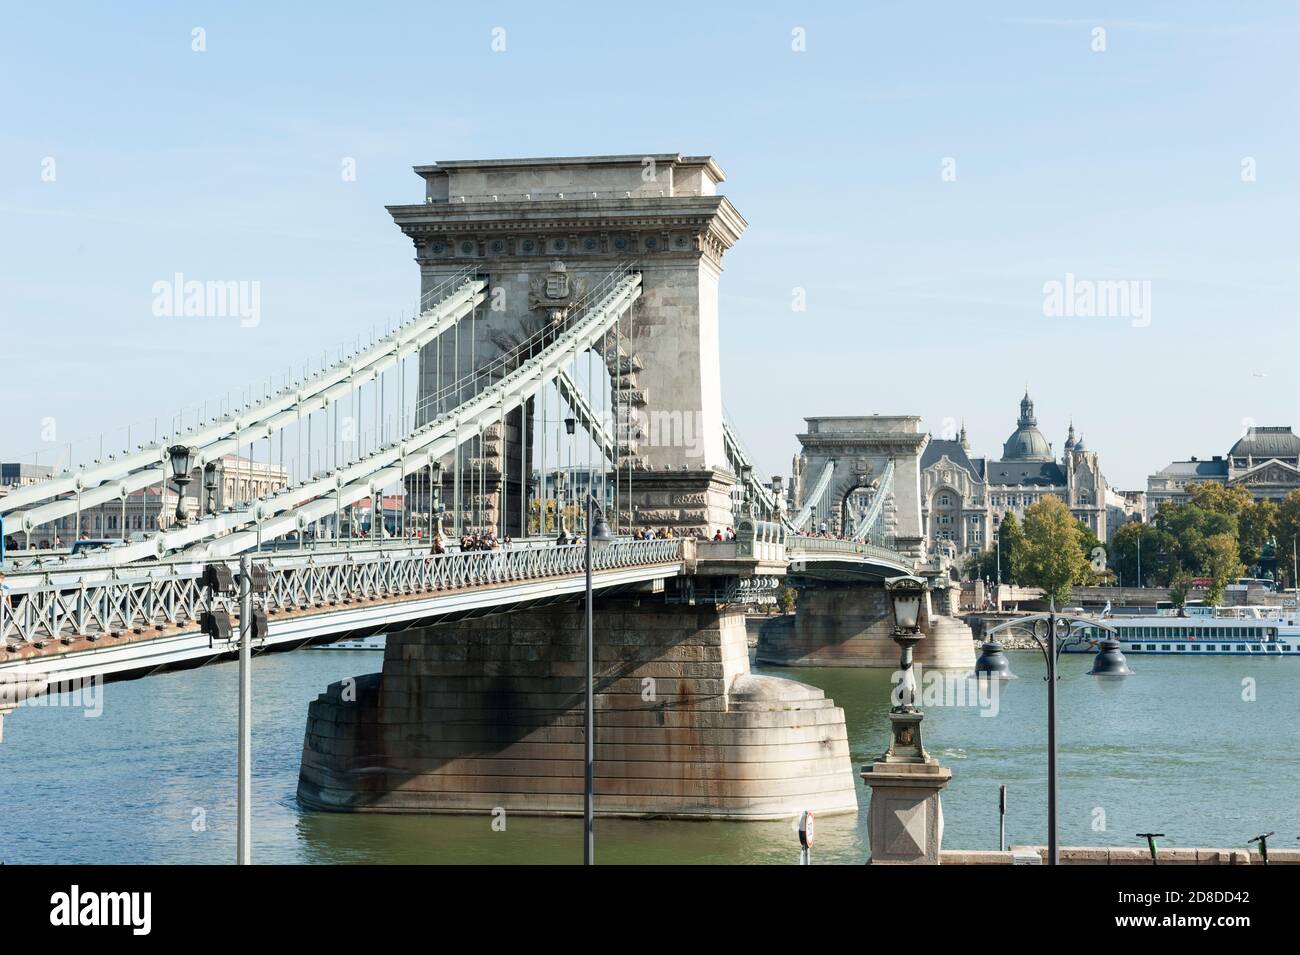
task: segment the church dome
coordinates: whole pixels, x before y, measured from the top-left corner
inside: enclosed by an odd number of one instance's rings
[[[1037,427],[1032,401],[1027,392],[1020,404],[1020,416],[1017,429],[1004,444],[1002,460],[1007,461],[1054,461],[1050,445]]]

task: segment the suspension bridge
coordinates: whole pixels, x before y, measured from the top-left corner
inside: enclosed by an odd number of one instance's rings
[[[19,548],[7,555],[8,598],[0,607],[0,718],[20,693],[52,690],[69,680],[126,678],[210,663],[236,648],[207,622],[239,613],[211,570],[251,553],[263,580],[255,650],[288,649],[365,634],[388,634],[383,673],[328,688],[309,710],[299,797],[328,809],[463,812],[503,805],[531,812],[572,812],[579,798],[575,602],[584,589],[584,503],[590,496],[607,516],[617,538],[595,549],[593,577],[598,634],[598,756],[602,812],[769,819],[798,808],[848,812],[857,806],[841,711],[810,686],[750,673],[742,607],[770,598],[785,579],[800,585],[800,615],[823,593],[879,592],[883,578],[928,568],[910,492],[920,445],[909,432],[871,461],[825,456],[809,463],[810,484],[790,501],[763,482],[721,407],[717,301],[722,258],[746,223],[716,187],[724,177],[712,158],[669,155],[459,162],[419,167],[425,201],[388,210],[415,248],[422,293],[409,318],[319,367],[248,392],[238,408],[219,402],[176,416],[174,434],[68,467],[0,498],[4,537]],[[284,476],[259,494],[251,481],[218,495],[217,470],[235,455],[254,473]],[[67,554],[31,546],[57,526],[83,538],[92,515],[99,548]],[[806,663],[807,635],[768,638],[768,657]],[[128,527],[128,504],[149,493],[159,501],[152,523]]]

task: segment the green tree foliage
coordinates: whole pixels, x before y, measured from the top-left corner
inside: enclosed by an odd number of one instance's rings
[[[1000,580],[1004,583],[1022,583],[1023,559],[1025,548],[1025,536],[1018,520],[1013,512],[1009,512],[1004,517],[998,531],[1002,563]]]
[[[1022,583],[1042,588],[1046,596],[1060,606],[1068,602],[1073,586],[1087,579],[1089,568],[1081,547],[1079,524],[1059,498],[1048,494],[1026,508],[1022,564]]]
[[[1083,579],[1075,582],[1087,585],[1100,585],[1111,581],[1114,575],[1109,568],[1109,554],[1106,547],[1083,520],[1078,521],[1080,547],[1087,566]]]
[[[1169,593],[1172,604],[1181,612],[1185,606],[1193,585],[1193,578],[1189,573],[1180,570],[1174,574],[1169,583]]]
[[[1163,582],[1169,579],[1168,561],[1169,545],[1166,535],[1153,525],[1132,521],[1119,528],[1114,535],[1109,549],[1111,569],[1118,575],[1120,583],[1131,587],[1138,584],[1138,572],[1140,563],[1143,586],[1155,581]]]
[[[1218,605],[1227,584],[1245,573],[1245,567],[1240,559],[1238,541],[1232,534],[1220,533],[1208,537],[1203,544],[1203,568],[1210,581],[1206,594],[1207,604]]]
[[[1268,501],[1254,501],[1249,491],[1243,487],[1230,487],[1214,482],[1203,482],[1189,485],[1189,504],[1205,512],[1229,518],[1234,522],[1240,561],[1248,567],[1259,565],[1264,547],[1275,532],[1278,518],[1278,506]]]
[[[1278,507],[1275,525],[1275,533],[1278,550],[1278,568],[1286,578],[1289,586],[1295,587],[1295,578],[1293,556],[1300,541],[1300,490],[1290,492]]]

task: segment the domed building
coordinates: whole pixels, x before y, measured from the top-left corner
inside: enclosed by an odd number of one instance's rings
[[[1021,401],[1015,430],[1004,443],[1000,460],[972,456],[964,424],[956,441],[931,438],[922,455],[922,508],[925,533],[934,549],[949,547],[960,553],[976,553],[994,544],[997,529],[1007,513],[1014,512],[1022,522],[1026,508],[1046,495],[1055,495],[1103,541],[1108,537],[1107,507],[1108,489],[1095,452],[1088,451],[1071,422],[1060,460],[1039,428],[1032,400],[1027,391]]]
[[[1032,401],[1027,390],[1020,404],[1020,416],[1017,423],[1017,428],[1003,445],[1003,461],[1031,461],[1048,462],[1054,460],[1050,444],[1038,429]],[[1073,426],[1069,440],[1073,443]]]
[[[1281,501],[1292,491],[1300,488],[1300,438],[1287,426],[1251,426],[1231,447],[1226,456],[1215,455],[1207,459],[1190,458],[1184,461],[1174,461],[1148,478],[1147,505],[1149,519],[1154,516],[1162,502],[1185,503],[1189,498],[1189,485],[1210,482],[1247,488],[1255,500]]]

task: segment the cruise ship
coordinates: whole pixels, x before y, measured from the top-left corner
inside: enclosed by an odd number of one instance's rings
[[[1122,652],[1126,654],[1241,655],[1249,654],[1300,658],[1300,629],[1296,611],[1269,607],[1203,607],[1186,609],[1186,616],[1177,616],[1171,611],[1153,615],[1109,617],[1105,621],[1117,630]],[[1107,634],[1099,628],[1084,628],[1083,640],[1064,646],[1064,652],[1094,653],[1098,642]]]

